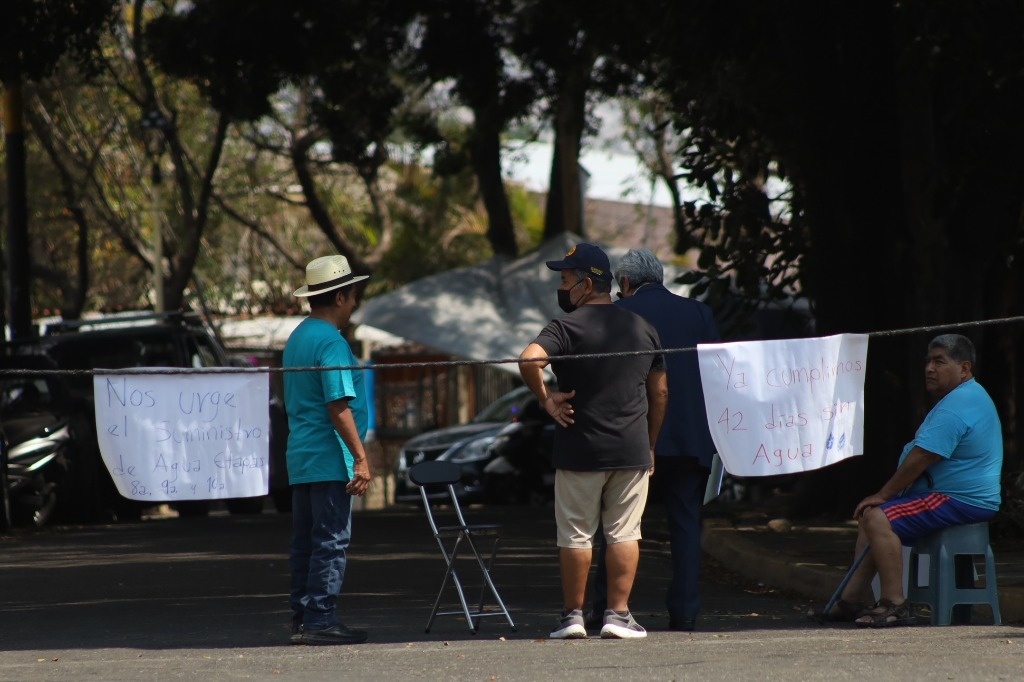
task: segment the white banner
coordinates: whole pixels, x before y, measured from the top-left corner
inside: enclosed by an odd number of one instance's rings
[[[102,457],[121,495],[134,500],[155,502],[259,496],[267,494],[269,474],[269,374],[204,374],[199,373],[175,375],[146,374],[143,367],[138,374],[94,375],[94,389],[97,432]]]
[[[698,345],[698,357],[710,430],[726,469],[735,476],[766,476],[814,470],[863,453],[864,391],[868,336],[845,334],[821,338],[757,341]]]

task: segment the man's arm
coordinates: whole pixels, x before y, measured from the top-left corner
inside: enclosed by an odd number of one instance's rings
[[[941,456],[916,446],[914,446],[902,464],[893,475],[876,494],[867,497],[858,504],[855,510],[853,518],[858,520],[869,508],[878,506],[891,499],[918,479],[927,469],[932,464],[940,460]]]
[[[361,495],[366,492],[372,479],[372,475],[369,469],[367,457],[357,429],[353,415],[348,403],[348,399],[340,399],[327,403],[327,410],[334,427],[354,458],[354,474],[352,479],[346,487],[348,493],[354,495]]]
[[[575,391],[567,392],[549,391],[544,379],[543,369],[548,365],[548,354],[543,347],[536,343],[531,343],[520,355],[519,369],[524,382],[535,395],[545,411],[561,426],[567,426],[574,423],[572,405],[567,401],[575,396]]]
[[[646,389],[648,405],[647,419],[651,451],[653,456],[655,446],[661,429],[667,404],[668,390],[667,373],[663,371],[650,371],[646,380]]]

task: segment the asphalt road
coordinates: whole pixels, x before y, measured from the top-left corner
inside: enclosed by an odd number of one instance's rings
[[[657,515],[651,513],[632,605],[636,618],[650,632],[646,640],[547,640],[560,597],[552,515],[548,509],[505,507],[471,510],[472,521],[500,521],[506,527],[494,576],[518,626],[515,633],[500,619],[487,619],[478,635],[470,634],[462,618],[441,617],[428,635],[423,628],[445,568],[421,513],[413,508],[357,513],[342,611],[345,623],[370,630],[370,641],[359,646],[315,647],[288,645],[287,562],[288,517],[271,513],[246,517],[215,515],[205,519],[162,519],[133,524],[52,529],[0,537],[0,680],[326,680],[349,679],[514,680],[579,679],[828,680],[862,678],[1018,680],[1024,667],[1024,631],[1013,626],[918,627],[876,631],[817,625],[804,618],[808,602],[735,579],[726,568],[707,561],[703,586],[705,609],[697,633],[670,633],[660,603],[669,573]]]

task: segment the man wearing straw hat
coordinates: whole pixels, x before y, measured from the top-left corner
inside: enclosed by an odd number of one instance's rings
[[[292,612],[292,644],[354,644],[366,641],[368,632],[348,628],[337,619],[336,604],[344,578],[351,527],[352,496],[364,495],[372,479],[363,443],[368,427],[368,411],[362,371],[349,369],[328,369],[284,373],[285,404],[288,418],[287,470],[293,491],[293,520],[289,562],[291,573],[290,604]],[[294,292],[295,296],[309,300],[310,313],[291,334],[284,349],[283,364],[285,368],[330,368],[358,366],[358,361],[341,332],[357,305],[357,293],[352,285],[368,277],[354,275],[345,256],[333,255],[312,260],[306,267],[306,284]]]

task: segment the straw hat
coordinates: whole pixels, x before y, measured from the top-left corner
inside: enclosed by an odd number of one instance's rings
[[[306,284],[295,291],[293,295],[297,297],[307,297],[333,290],[342,287],[367,279],[369,275],[354,276],[347,259],[340,255],[332,255],[314,259],[306,266]]]

